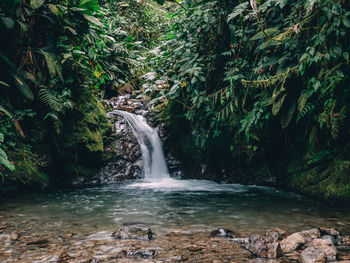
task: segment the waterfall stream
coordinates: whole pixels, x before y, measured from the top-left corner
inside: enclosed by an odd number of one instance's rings
[[[135,114],[119,110],[114,111],[119,114],[125,118],[132,128],[133,132],[139,143],[141,150],[143,161],[143,168],[145,180],[150,181],[158,181],[164,179],[170,178],[167,166],[165,160],[162,147],[161,141],[156,130],[148,125],[144,117]]]

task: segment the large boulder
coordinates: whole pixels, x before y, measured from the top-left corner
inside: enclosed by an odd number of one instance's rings
[[[281,241],[280,244],[283,253],[289,253],[295,250],[296,250],[305,243],[305,241],[303,237],[298,233],[294,233]]]
[[[307,247],[301,254],[302,262],[305,263],[325,263],[327,259],[327,257],[324,251],[323,252],[320,248],[312,247]]]
[[[320,239],[314,239],[310,245],[321,250],[325,253],[328,261],[332,261],[336,260],[337,254],[337,250],[333,243],[328,240]]]
[[[152,239],[153,234],[150,228],[142,224],[133,224],[131,225],[125,225],[120,228],[120,229],[113,233],[112,232],[112,237],[119,239],[133,239],[144,240],[148,240]]]
[[[279,242],[270,237],[258,235],[253,235],[249,238],[249,242],[246,246],[247,251],[248,250],[255,255],[259,257],[266,258],[276,258],[282,255],[282,251]]]
[[[314,229],[307,230],[299,232],[298,232],[304,239],[307,243],[311,242],[314,239],[321,237],[321,233],[319,229],[318,228],[314,228]]]

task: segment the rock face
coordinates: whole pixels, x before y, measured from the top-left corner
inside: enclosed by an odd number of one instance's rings
[[[125,119],[121,116],[112,112],[106,115],[111,119],[113,123],[112,127],[113,131],[111,139],[114,141],[114,146],[106,150],[113,156],[113,158],[109,157],[111,161],[101,169],[94,179],[99,182],[104,182],[139,179],[142,177],[142,156],[140,147],[131,127]],[[130,94],[125,96],[121,96],[117,98],[112,98],[109,102],[114,109],[122,110],[134,113],[137,110],[142,112],[142,103],[136,100],[130,98]]]
[[[120,115],[116,112],[111,111],[107,115],[113,123],[112,128],[113,132],[110,139],[114,142],[114,146],[104,150],[108,160],[112,160],[101,169],[94,179],[96,183],[112,182],[115,181],[141,179],[143,176],[143,172],[142,168],[143,164],[141,149],[137,139],[134,135],[131,127],[127,121]],[[130,95],[120,96],[117,98],[112,98],[109,102],[110,106],[115,110],[120,110],[125,111],[139,115],[141,115],[147,119],[147,122],[154,126],[155,125],[154,121],[155,119],[149,110],[138,100],[131,98]],[[181,163],[169,152],[166,159],[169,170],[173,177],[181,177],[182,173]],[[166,134],[160,125],[158,128],[160,137],[163,142],[166,138]]]
[[[126,225],[122,226],[119,230],[113,233],[112,232],[112,237],[119,239],[131,239],[144,240],[148,240],[152,239],[152,237],[153,233],[152,233],[151,229],[144,225],[140,224],[137,224],[133,225]]]
[[[249,242],[246,246],[246,249],[253,253],[254,254],[259,257],[268,258],[276,258],[282,255],[282,251],[280,245],[278,241],[266,236],[257,235],[253,235],[249,238]]]
[[[302,245],[305,244],[305,241],[303,237],[298,233],[294,233],[281,241],[280,243],[283,253],[289,253],[297,249]]]

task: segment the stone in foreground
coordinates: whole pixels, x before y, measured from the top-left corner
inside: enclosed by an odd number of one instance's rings
[[[276,258],[282,255],[282,251],[279,242],[276,241],[268,237],[259,235],[253,235],[249,238],[249,242],[246,246],[246,249],[250,251],[252,253],[259,257],[266,258]]]
[[[305,244],[305,241],[303,237],[298,233],[294,233],[281,241],[280,243],[283,253],[288,253],[298,249],[301,245]]]
[[[327,258],[326,254],[319,248],[313,247],[307,247],[301,254],[302,262],[305,263],[325,263]]]
[[[152,239],[152,237],[153,233],[152,233],[151,229],[144,225],[140,224],[136,224],[134,225],[126,225],[122,226],[119,230],[113,233],[112,232],[112,237],[116,238],[117,239],[131,239],[144,240],[148,240]]]
[[[336,260],[337,254],[337,250],[335,246],[328,240],[318,239],[314,239],[312,242],[312,246],[313,246],[323,251],[326,255],[328,261],[332,261]]]

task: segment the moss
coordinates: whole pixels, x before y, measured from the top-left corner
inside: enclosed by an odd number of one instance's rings
[[[335,159],[328,164],[320,165],[310,169],[302,165],[302,162],[294,166],[290,166],[288,171],[290,175],[288,182],[293,189],[308,195],[334,201],[350,201],[350,161],[338,159]]]
[[[77,106],[76,113],[81,118],[77,118],[69,125],[71,129],[66,129],[64,143],[65,148],[77,150],[79,154],[91,153],[99,155],[103,152],[104,148],[104,137],[107,132],[111,130],[111,126],[106,116],[106,112],[102,103],[95,100],[90,100],[84,103],[82,102]]]

